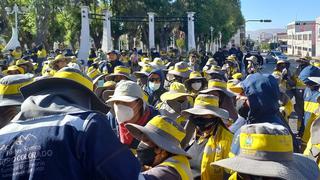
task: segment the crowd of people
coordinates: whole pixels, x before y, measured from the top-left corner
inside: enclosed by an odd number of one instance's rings
[[[176,48],[158,52],[152,48],[148,54],[137,49],[105,52],[92,48],[88,60],[77,59],[77,52],[62,47],[48,53],[43,46],[33,44],[32,49],[25,51],[19,46],[0,57],[0,179],[104,179],[191,180],[222,180],[226,179],[263,180],[281,179],[290,180],[319,180],[320,156],[320,68],[320,60],[304,57],[297,59],[298,67],[291,67],[290,61],[278,60],[272,74],[261,74],[263,59],[261,55],[252,55],[249,51],[245,54],[235,44],[229,49],[225,46],[214,54],[192,50],[187,54],[181,54]],[[292,117],[297,117],[297,129],[292,129]]]

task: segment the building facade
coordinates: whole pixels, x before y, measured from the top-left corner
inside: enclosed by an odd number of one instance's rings
[[[287,38],[288,36],[287,43],[287,53],[291,55],[304,56],[316,56],[316,21],[295,21],[293,22],[288,24],[287,27]]]

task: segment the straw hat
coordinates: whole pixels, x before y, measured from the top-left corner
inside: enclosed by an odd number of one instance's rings
[[[208,85],[208,89],[200,91],[200,93],[205,94],[209,93],[213,91],[220,91],[224,93],[226,95],[230,97],[234,97],[236,95],[231,92],[227,90],[227,83],[224,81],[216,79],[211,79],[210,81],[209,79]]]
[[[49,65],[52,69],[54,65],[58,62],[63,60],[67,62],[67,65],[71,60],[71,58],[69,57],[65,57],[64,55],[61,54],[57,55],[54,59],[50,60]]]
[[[106,94],[110,95],[109,96],[113,95],[116,85],[116,82],[112,81],[108,81],[104,83],[102,87],[99,87],[94,90],[96,91],[94,91],[97,96],[97,97],[102,98],[103,98],[103,95],[105,91],[110,92]]]
[[[161,101],[163,102],[165,101],[177,99],[181,97],[191,96],[192,95],[188,94],[184,85],[178,82],[173,82],[170,86],[169,91],[164,93],[160,96]]]
[[[33,75],[27,74],[16,74],[18,75],[14,75],[6,76],[0,79],[0,107],[9,106],[16,106],[21,105],[22,101],[23,103],[23,98],[20,92],[20,88],[32,82],[33,80]]]
[[[178,64],[177,62],[172,70],[169,70],[168,74],[179,76],[184,78],[188,78],[190,73],[191,73],[191,69],[190,71],[188,64],[185,62],[178,62]]]
[[[240,173],[256,176],[269,177],[292,180],[305,180],[318,179],[319,171],[316,163],[310,159],[299,154],[293,153],[293,148],[292,137],[289,132],[284,126],[267,123],[262,123],[258,124],[254,124],[246,125],[241,128],[240,139],[240,154],[234,157],[214,162],[210,165],[219,166]]]
[[[177,155],[181,155],[186,156],[191,159],[191,156],[184,150],[182,148],[180,144],[186,135],[186,133],[182,126],[181,127],[178,123],[171,119],[165,116],[161,116],[160,115],[153,117],[145,126],[141,126],[136,124],[129,123],[125,125],[126,127],[133,136],[137,139],[141,141],[143,138],[143,136],[145,136],[155,144],[162,149],[172,154]]]
[[[243,87],[242,89],[241,83],[240,81],[236,79],[231,79],[233,80],[229,80],[227,83],[227,89],[234,93],[235,93],[239,94],[243,92]]]
[[[224,120],[229,119],[229,114],[226,110],[219,108],[219,99],[217,96],[211,95],[201,94],[196,97],[193,108],[187,109],[182,111],[182,116],[184,116],[188,118],[191,115],[212,115],[216,117],[218,117]]]

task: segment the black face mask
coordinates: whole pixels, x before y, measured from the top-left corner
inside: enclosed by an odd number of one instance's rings
[[[211,119],[200,117],[194,117],[196,118],[191,117],[190,119],[193,124],[197,126],[198,130],[201,130],[199,131],[203,132],[208,129],[212,128],[212,127],[217,125],[221,121],[220,118],[209,118]]]
[[[151,147],[142,142],[141,141],[137,148],[137,157],[142,165],[152,166],[153,163],[155,159],[156,154],[155,151],[155,147]]]
[[[246,119],[248,118],[248,114],[250,110],[250,108],[245,104],[245,100],[241,99],[237,101],[236,104],[236,108],[239,115]]]

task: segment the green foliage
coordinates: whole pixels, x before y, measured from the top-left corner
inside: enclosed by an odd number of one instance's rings
[[[1,10],[8,6],[12,8],[15,2],[20,6],[24,6],[29,9],[23,15],[19,15],[19,33],[23,44],[25,43],[29,45],[33,42],[39,43],[43,42],[48,48],[52,48],[53,42],[59,41],[75,46],[79,41],[81,24],[80,9],[81,5],[86,5],[90,7],[90,12],[101,14],[106,8],[112,11],[113,16],[140,16],[147,17],[147,12],[155,12],[156,16],[179,17],[186,17],[188,11],[196,12],[195,19],[195,30],[198,43],[210,40],[210,26],[214,27],[213,38],[217,38],[220,31],[223,35],[223,42],[227,42],[237,30],[240,26],[244,24],[244,19],[241,12],[241,8],[240,0],[138,0],[134,0],[130,1],[126,0],[22,0],[18,1],[12,0],[7,0],[0,3]],[[112,35],[115,41],[123,34],[128,33],[130,38],[136,37],[147,44],[148,24],[144,22],[118,22],[112,22]],[[158,22],[155,27],[156,35],[156,43],[164,46],[168,44],[167,42],[172,35],[174,29],[179,29],[187,33],[187,23],[173,22]],[[96,20],[92,20],[90,26],[91,35],[97,47],[100,47],[102,35],[102,21]],[[11,37],[11,26],[14,25],[14,19],[11,14],[9,18],[4,10],[0,14],[5,28],[0,30],[4,37]],[[185,47],[184,42],[175,41],[179,47]],[[133,39],[131,45],[133,44]]]

